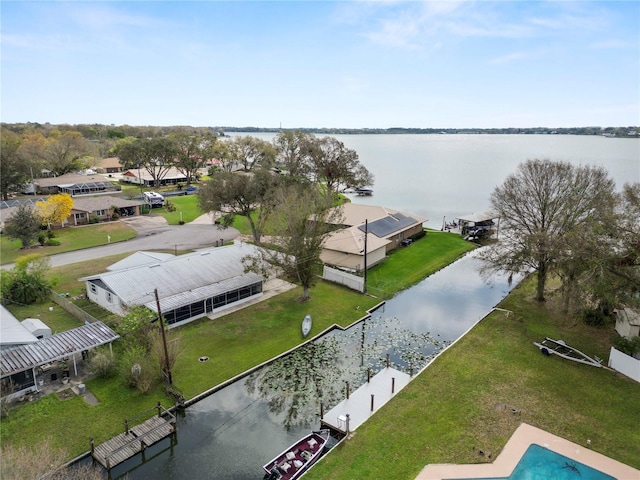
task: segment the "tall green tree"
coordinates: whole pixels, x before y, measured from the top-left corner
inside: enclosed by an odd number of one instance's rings
[[[25,157],[21,152],[22,140],[21,136],[9,130],[4,127],[0,127],[0,193],[3,200],[8,200],[9,194],[20,189],[28,181],[30,170],[30,166]]]
[[[595,222],[599,214],[609,205],[614,194],[614,183],[603,168],[587,166],[574,166],[568,163],[545,160],[530,160],[519,165],[518,170],[493,191],[491,198],[492,208],[500,218],[500,241],[487,250],[484,256],[493,268],[511,272],[520,272],[536,269],[537,280],[536,299],[544,302],[547,276],[566,253],[565,236]]]
[[[34,241],[37,237],[40,231],[40,227],[42,224],[42,220],[34,206],[28,203],[23,203],[18,206],[5,227],[4,231],[8,237],[16,240],[20,240],[22,244],[22,248],[28,248]]]
[[[34,254],[21,257],[17,260],[13,269],[9,270],[1,270],[0,273],[3,303],[7,302],[9,303],[13,302],[23,304],[32,304],[47,298],[54,284],[47,277],[49,270],[49,258]]]
[[[139,138],[133,139],[129,137],[118,141],[112,151],[113,154],[118,156],[122,165],[126,169],[142,169],[149,173],[156,187],[160,186],[162,180],[167,174],[171,168],[175,166],[175,161],[177,153],[176,144],[169,139],[164,137],[146,138]]]
[[[287,173],[291,178],[299,178],[310,179],[312,168],[312,154],[314,149],[316,138],[313,134],[297,130],[283,130],[278,133],[274,139],[273,142],[277,150],[276,165]]]
[[[337,192],[344,187],[362,187],[373,184],[374,178],[372,174],[359,162],[358,155],[354,150],[346,148],[345,145],[334,137],[324,137],[316,140],[310,154],[313,173],[317,182],[324,183],[330,192]]]
[[[180,132],[169,135],[169,138],[176,146],[175,167],[187,177],[187,185],[191,184],[192,178],[195,177],[199,169],[205,167],[208,161],[215,157],[216,137],[210,136],[205,137],[185,132]]]
[[[259,168],[251,173],[237,172],[217,172],[210,180],[203,183],[198,192],[199,204],[202,211],[224,213],[222,220],[223,225],[228,226],[232,223],[234,214],[246,217],[252,231],[254,242],[259,245],[266,224],[277,202],[276,193],[282,183],[281,177],[263,168]]]
[[[240,136],[232,139],[229,145],[230,158],[243,170],[249,172],[257,167],[270,168],[273,164],[276,155],[276,151],[272,144],[266,141],[250,136]]]
[[[640,183],[624,185],[623,190],[611,198],[611,203],[601,205],[597,214],[574,230],[563,236],[564,254],[557,262],[556,269],[563,281],[562,290],[567,311],[575,310],[578,306],[582,309],[588,306],[588,310],[597,312],[598,317],[603,319],[611,315],[613,309],[622,306],[636,307],[640,302]]]

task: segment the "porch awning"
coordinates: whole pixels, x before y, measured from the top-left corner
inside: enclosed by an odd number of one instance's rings
[[[74,354],[112,342],[121,337],[101,322],[97,322],[43,338],[35,343],[7,348],[0,351],[0,376],[4,377],[70,356]]]

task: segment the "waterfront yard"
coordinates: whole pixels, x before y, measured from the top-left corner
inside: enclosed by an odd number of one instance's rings
[[[328,478],[382,480],[405,480],[414,478],[427,463],[476,463],[493,461],[521,421],[585,446],[590,439],[590,448],[636,468],[640,468],[640,432],[637,427],[640,417],[640,384],[614,372],[542,355],[532,343],[548,336],[560,338],[590,354],[608,358],[608,350],[615,332],[612,326],[599,328],[586,326],[556,311],[552,302],[542,304],[532,301],[535,282],[528,278],[500,304],[514,313],[496,311],[483,320],[466,335],[438,358],[411,383],[356,431],[352,437],[330,453],[306,475],[311,480]]]
[[[173,371],[175,386],[188,399],[300,344],[303,340],[300,331],[300,322],[306,313],[313,312],[314,324],[313,335],[334,324],[346,326],[358,320],[366,310],[379,303],[380,299],[359,294],[342,287],[320,281],[311,291],[312,300],[301,304],[299,299],[301,292],[298,288],[214,320],[202,319],[174,330],[180,340],[182,352]],[[118,377],[109,379],[93,379],[85,382],[88,388],[99,400],[99,405],[89,406],[79,397],[61,399],[51,394],[35,402],[28,402],[11,411],[10,416],[2,420],[1,439],[3,444],[36,444],[50,437],[58,444],[65,444],[71,456],[87,451],[90,434],[99,443],[121,432],[124,419],[149,408],[162,398],[165,407],[172,404],[159,387],[144,395],[132,390]],[[395,262],[399,265],[409,261],[422,278],[462,255],[473,247],[451,233],[426,236],[410,247],[399,251],[388,259],[387,275],[391,276]],[[76,281],[79,277],[100,271],[121,257],[111,257],[88,263],[74,264],[53,269],[53,273],[58,277],[61,291],[77,294],[85,288]],[[10,306],[10,310],[20,319],[23,315],[22,307]],[[197,362],[200,356],[209,356],[209,363]],[[393,280],[399,290],[409,285]],[[38,312],[46,314],[47,308],[33,306]],[[62,329],[63,323],[55,323]],[[117,353],[117,341],[114,349]]]

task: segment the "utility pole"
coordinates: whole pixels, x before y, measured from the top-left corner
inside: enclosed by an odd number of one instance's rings
[[[161,332],[165,356],[164,360],[163,373],[169,385],[172,385],[172,377],[169,362],[169,357],[164,324],[159,301],[158,288],[154,289],[154,290]]]
[[[366,293],[367,289],[367,284],[366,286],[367,280],[367,248],[368,226],[368,219],[366,219],[365,222],[365,227],[364,248],[364,276],[363,289],[363,293]]]

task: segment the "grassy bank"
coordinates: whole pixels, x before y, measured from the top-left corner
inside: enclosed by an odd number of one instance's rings
[[[299,303],[300,289],[295,289],[215,320],[202,319],[176,329],[182,348],[182,353],[173,371],[174,384],[188,399],[301,343],[300,322],[306,313],[312,313],[314,320],[313,335],[334,324],[346,326],[359,319],[364,311],[378,303],[379,299],[357,293],[342,287],[320,281],[311,291],[312,300],[304,303]],[[18,407],[3,421],[0,432],[2,443],[37,444],[45,438],[50,438],[55,442],[66,445],[70,454],[77,455],[87,450],[89,434],[99,443],[121,432],[124,419],[153,406],[163,395],[159,388],[145,395],[130,389],[119,379],[93,379],[84,383],[100,402],[97,406],[88,406],[81,398],[61,399],[54,395]],[[440,268],[440,262],[426,262],[425,258],[445,256],[456,259],[471,247],[452,235],[429,235],[423,239],[391,256],[388,260],[391,270],[394,264],[411,263],[422,278]],[[52,269],[59,279],[61,292],[81,292],[84,288],[76,281],[79,277],[100,271],[121,257],[117,256],[86,263],[69,265]],[[47,308],[35,306],[44,321],[48,320]],[[18,307],[11,306],[10,310],[19,318],[23,315]],[[200,356],[209,356],[210,362],[197,362]]]
[[[510,315],[497,311],[488,316],[463,338],[439,357],[408,386],[357,430],[353,437],[334,450],[310,471],[306,478],[375,479],[404,480],[414,478],[427,463],[478,463],[493,460],[521,422],[525,422],[582,445],[590,438],[592,449],[640,469],[640,432],[637,427],[639,419],[640,385],[618,374],[554,357],[544,357],[532,343],[548,336],[560,338],[586,352],[606,358],[614,328],[595,328],[579,324],[554,310],[553,304],[541,305],[532,301],[534,282],[528,279],[500,305],[515,312]],[[484,457],[478,456],[479,449],[486,453]]]

